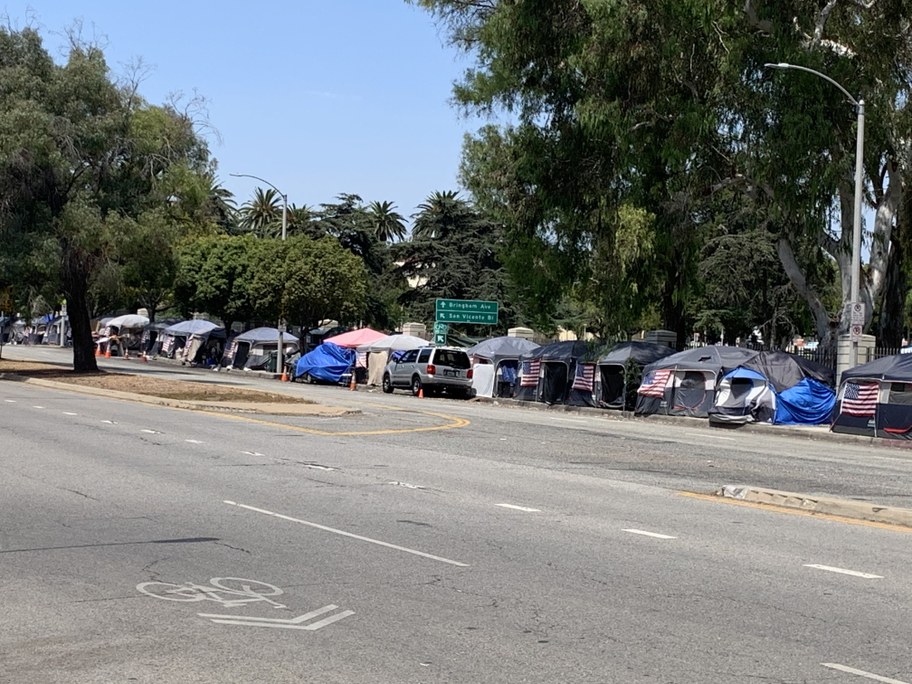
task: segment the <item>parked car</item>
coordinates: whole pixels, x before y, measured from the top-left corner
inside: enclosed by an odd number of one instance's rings
[[[444,392],[451,396],[457,396],[465,398],[472,396],[472,370],[469,358],[464,349],[440,347],[425,347],[405,352],[398,360],[389,361],[385,369],[382,382],[382,388],[385,393],[392,393],[395,388],[409,388],[416,397],[424,391],[429,394]]]

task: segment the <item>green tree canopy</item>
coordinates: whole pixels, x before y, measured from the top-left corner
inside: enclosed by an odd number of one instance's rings
[[[90,295],[94,279],[114,260],[126,234],[146,226],[172,203],[186,207],[189,216],[194,199],[187,179],[209,172],[207,147],[195,132],[191,118],[172,107],[151,107],[137,95],[135,87],[118,86],[111,78],[102,52],[96,46],[72,44],[66,63],[55,65],[35,31],[0,29],[0,196],[0,240],[14,257],[0,261],[0,278],[27,288],[36,286],[65,295],[73,333],[75,371],[96,370],[90,326]],[[156,287],[146,282],[141,288],[151,293]],[[139,276],[139,268],[130,277]]]

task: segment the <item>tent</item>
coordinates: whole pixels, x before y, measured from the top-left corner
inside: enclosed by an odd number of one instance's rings
[[[675,349],[659,344],[642,341],[626,341],[617,344],[597,360],[596,386],[594,396],[594,405],[605,408],[620,409],[627,409],[627,393],[639,387],[641,377],[641,373],[628,375],[628,370],[634,361],[641,369],[649,364],[676,353]]]
[[[199,319],[193,319],[178,322],[166,327],[160,332],[158,348],[163,356],[170,358],[179,358],[184,363],[193,363],[204,362],[213,357],[217,360],[221,358],[227,334],[224,328],[210,321]]]
[[[640,415],[660,414],[699,417],[707,417],[709,410],[714,404],[717,385],[722,376],[755,356],[759,352],[737,347],[715,346],[693,348],[673,354],[649,364],[644,368],[642,380],[638,392],[635,414]]]
[[[292,379],[303,378],[324,382],[337,383],[343,382],[351,377],[351,372],[357,360],[357,354],[354,349],[343,347],[330,342],[324,342],[298,359]]]
[[[358,352],[367,354],[366,364],[368,369],[367,384],[381,386],[384,370],[391,354],[397,351],[406,351],[430,345],[427,340],[415,336],[402,334],[394,334],[385,336],[368,344],[361,345],[357,348]]]
[[[277,353],[279,332],[277,328],[261,327],[247,331],[236,336],[230,343],[226,349],[222,359],[222,365],[231,368],[251,368],[267,365],[268,357]],[[290,355],[298,351],[299,341],[297,337],[285,331],[283,335],[283,355]]]
[[[523,355],[519,387],[515,398],[525,401],[540,401],[550,405],[567,403],[570,397],[572,385],[578,385],[576,378],[577,363],[591,356],[589,346],[585,341],[574,340],[550,343]],[[586,365],[594,366],[594,362]]]
[[[149,324],[149,317],[134,314],[127,314],[115,317],[107,321],[107,326],[118,328],[118,330],[131,329],[141,329]]]
[[[538,349],[539,345],[520,337],[501,336],[487,339],[465,350],[474,363],[473,386],[477,396],[513,397],[521,357]]]
[[[821,424],[829,421],[835,401],[835,393],[833,389],[834,373],[832,369],[799,356],[780,351],[761,352],[737,368],[725,374],[719,383],[713,406],[708,413],[711,422],[734,424],[761,421],[777,424]]]
[[[886,357],[843,371],[831,428],[833,432],[845,433],[901,440],[912,439],[912,355],[902,353]]]
[[[367,327],[347,332],[325,339],[324,342],[330,342],[338,346],[356,348],[378,341],[387,335]]]

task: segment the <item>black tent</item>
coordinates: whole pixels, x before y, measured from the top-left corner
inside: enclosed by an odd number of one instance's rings
[[[644,341],[628,341],[619,343],[598,359],[597,385],[594,397],[594,404],[604,408],[626,409],[625,400],[629,387],[639,387],[640,375],[628,376],[627,371],[632,360],[641,368],[675,353],[675,349],[666,346]]]
[[[843,371],[831,428],[835,432],[855,434],[892,439],[912,439],[912,355],[899,354],[886,357]]]
[[[550,405],[567,403],[576,371],[577,362],[590,356],[589,345],[583,341],[571,341],[555,342],[541,347],[522,357],[522,373],[516,398],[525,401],[540,401]]]
[[[639,415],[658,414],[700,417],[706,417],[714,402],[717,383],[721,376],[755,356],[758,352],[738,347],[708,346],[689,349],[673,354],[647,365],[644,369],[642,382],[639,388],[635,413]]]

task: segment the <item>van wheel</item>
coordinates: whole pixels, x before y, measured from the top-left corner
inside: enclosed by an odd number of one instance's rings
[[[382,381],[382,391],[388,394],[392,393],[394,389],[391,382],[391,378],[389,374],[384,374]]]
[[[411,387],[413,395],[417,397],[421,394],[422,388],[421,378],[417,375],[415,375],[412,380]]]

